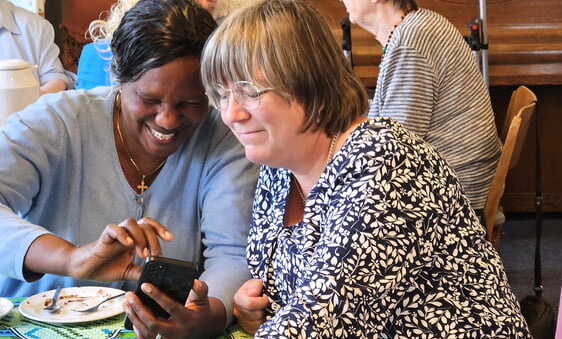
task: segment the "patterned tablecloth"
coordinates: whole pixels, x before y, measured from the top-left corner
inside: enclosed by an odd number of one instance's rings
[[[57,324],[50,324],[29,319],[23,316],[19,311],[19,305],[26,298],[10,298],[14,305],[12,311],[0,320],[0,338],[48,339],[70,338],[75,339],[81,338],[86,339],[127,338],[135,338],[134,332],[124,329],[123,326],[124,314],[101,320],[80,324],[65,325]],[[216,339],[248,339],[252,337],[239,328],[236,324],[225,331],[225,333]]]

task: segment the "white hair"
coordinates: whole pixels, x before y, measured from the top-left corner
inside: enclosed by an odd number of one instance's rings
[[[89,26],[88,33],[91,39],[95,42],[95,41],[104,39],[111,40],[113,34],[118,27],[124,14],[138,2],[138,0],[119,0],[114,4],[112,5],[108,16],[107,20],[98,19],[91,22]]]
[[[88,31],[89,36],[94,42],[100,40],[111,40],[114,32],[118,27],[125,12],[132,8],[139,0],[119,0],[111,6],[107,20],[98,19],[91,22]],[[263,0],[218,0],[217,5],[216,12],[214,16],[218,21],[221,18],[225,17],[235,10]]]

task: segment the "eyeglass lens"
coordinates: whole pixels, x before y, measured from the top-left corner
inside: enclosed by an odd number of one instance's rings
[[[221,84],[217,85],[217,91],[219,98],[220,108],[223,110],[228,109],[230,93],[233,93],[236,101],[243,107],[247,109],[254,109],[260,107],[260,96],[270,88],[259,90],[250,82],[246,81],[238,81],[233,84],[231,89],[224,88]]]

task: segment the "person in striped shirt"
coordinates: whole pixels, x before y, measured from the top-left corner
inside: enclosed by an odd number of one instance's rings
[[[415,0],[343,0],[349,14],[350,21],[359,25],[374,35],[383,48],[379,74],[373,100],[369,112],[369,117],[386,116],[393,118],[434,146],[455,170],[473,208],[481,215],[501,151],[501,142],[498,137],[488,89],[469,46],[460,33],[446,18],[435,12],[417,6]]]

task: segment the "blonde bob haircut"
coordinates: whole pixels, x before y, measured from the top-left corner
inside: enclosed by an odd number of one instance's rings
[[[275,92],[284,97],[290,102],[296,102],[303,105],[306,117],[302,132],[312,128],[321,128],[329,137],[345,130],[357,117],[365,114],[368,107],[368,99],[364,88],[359,79],[354,75],[350,64],[346,59],[327,22],[313,6],[305,1],[293,0],[267,0],[232,12],[210,37],[204,49],[202,59],[202,80],[212,104],[218,108],[218,94],[216,89],[218,84],[225,85],[238,81],[251,81],[259,88],[272,87]]]

